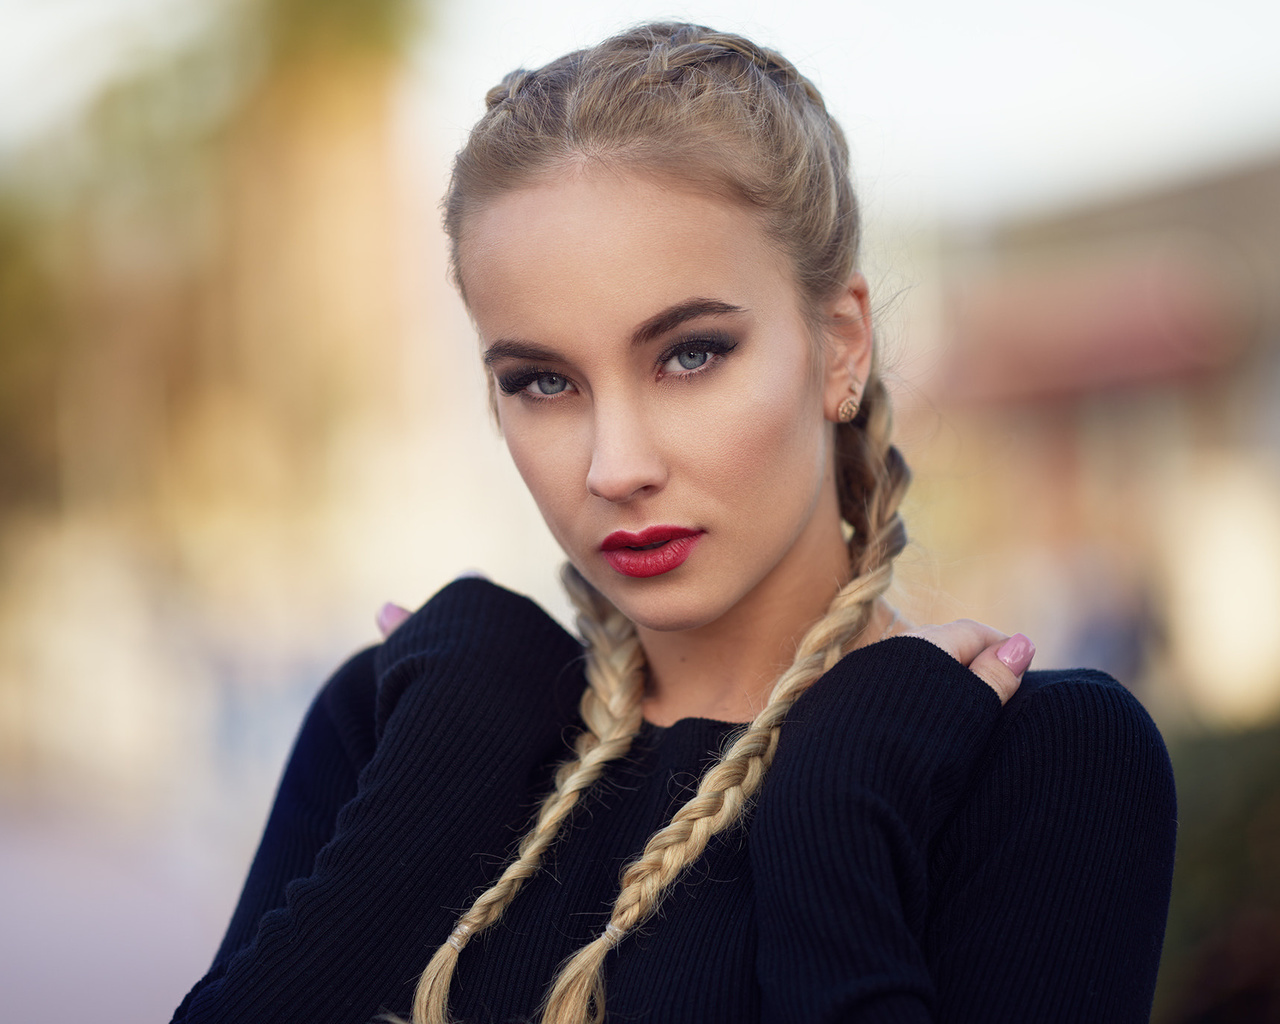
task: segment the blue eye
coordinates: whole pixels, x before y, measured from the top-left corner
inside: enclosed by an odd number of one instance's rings
[[[678,377],[690,376],[708,369],[736,347],[736,341],[731,338],[717,335],[688,337],[667,349],[658,359],[662,373]]]
[[[533,394],[546,396],[560,394],[568,388],[569,382],[565,377],[555,374],[541,374],[526,385],[525,390]]]
[[[532,400],[552,398],[575,391],[576,387],[570,379],[563,375],[530,367],[517,369],[507,373],[495,374],[496,383],[503,394],[513,396],[520,395]]]

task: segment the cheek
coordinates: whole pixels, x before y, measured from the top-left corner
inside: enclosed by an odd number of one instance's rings
[[[579,455],[581,446],[574,443],[572,433],[550,430],[547,423],[536,424],[517,414],[513,416],[500,416],[500,425],[512,460],[536,503],[553,535],[563,545],[565,541],[562,522],[569,506],[582,496],[588,465]]]
[[[721,494],[747,504],[760,504],[781,514],[799,502],[807,503],[823,475],[825,450],[821,398],[816,385],[802,369],[784,367],[753,375],[744,385],[718,395],[711,407],[700,410],[700,423],[685,436],[706,438],[705,459],[700,459],[703,480]]]

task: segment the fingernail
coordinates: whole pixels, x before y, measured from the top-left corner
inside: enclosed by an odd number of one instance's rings
[[[996,653],[997,658],[1008,667],[1013,674],[1020,675],[1028,668],[1035,654],[1035,645],[1024,635],[1020,633],[1012,636],[999,647]]]
[[[387,601],[379,610],[376,617],[376,623],[379,629],[385,636],[394,630],[404,618],[404,611],[393,603]]]

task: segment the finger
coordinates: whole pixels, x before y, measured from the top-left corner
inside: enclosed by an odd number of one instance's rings
[[[1035,645],[1024,635],[1019,633],[1000,642],[992,644],[979,653],[970,664],[969,668],[995,690],[1002,704],[1006,703],[1017,690],[1035,653]]]
[[[391,633],[410,617],[410,612],[406,609],[388,601],[381,607],[376,616],[376,623],[384,639],[389,637]]]
[[[1008,635],[982,623],[969,619],[960,619],[945,624],[927,625],[904,635],[919,637],[939,647],[967,667],[986,649],[1007,639]]]
[[[968,667],[994,690],[1003,704],[1015,693],[1035,651],[1034,645],[1022,633],[1012,637],[974,620],[963,619],[940,625],[925,626],[909,634],[931,642]]]

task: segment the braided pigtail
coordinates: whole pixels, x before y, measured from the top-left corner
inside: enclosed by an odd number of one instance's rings
[[[861,638],[875,602],[892,583],[893,561],[905,545],[907,536],[897,509],[911,478],[904,459],[889,442],[890,418],[887,393],[881,380],[874,374],[865,391],[858,420],[839,429],[837,449],[841,468],[839,498],[851,517],[850,560],[856,576],[838,592],[825,613],[800,641],[793,663],[776,682],[765,707],[717,763],[701,778],[696,794],[677,811],[669,824],[650,837],[641,855],[624,869],[621,888],[603,933],[568,960],[552,987],[541,1024],[599,1024],[604,1014],[603,964],[608,953],[628,934],[651,918],[677,878],[699,858],[712,838],[741,821],[773,760],[782,723],[797,699]]]
[[[574,170],[602,166],[673,181],[758,213],[769,240],[788,261],[817,342],[827,301],[847,288],[857,262],[860,216],[849,173],[847,143],[813,85],[781,55],[736,36],[689,24],[655,23],[634,29],[531,71],[514,71],[488,94],[487,109],[456,159],[443,207],[453,277],[466,301],[464,242],[473,215],[503,196]],[[873,368],[854,421],[834,427],[836,476],[841,515],[850,526],[847,570],[852,577],[798,644],[793,663],[776,682],[764,708],[701,780],[696,793],[623,872],[621,887],[603,933],[568,959],[549,989],[543,1024],[599,1022],[604,1014],[603,966],[610,950],[657,911],[664,896],[716,835],[742,821],[773,759],[781,725],[796,699],[862,638],[877,599],[885,592],[907,537],[897,510],[911,477],[901,456],[891,443],[888,394]],[[587,726],[511,865],[462,917],[423,975],[415,1005],[414,1024],[444,1024],[449,983],[458,953],[471,936],[494,923],[556,838],[582,791],[598,778],[605,763],[625,753],[641,720],[642,656],[634,628],[570,569],[566,582],[581,612],[581,630],[591,649],[582,715]]]
[[[855,579],[874,572],[880,566],[891,564],[907,543],[906,529],[898,510],[911,481],[910,471],[900,452],[891,442],[892,417],[890,399],[882,377],[873,370],[864,390],[858,413],[852,423],[838,425],[836,443],[837,485],[841,516],[854,529],[849,544],[850,561]]]
[[[556,771],[553,790],[542,802],[534,825],[520,841],[516,857],[458,920],[446,942],[440,946],[419,978],[413,1005],[413,1024],[445,1024],[448,1020],[448,993],[459,955],[469,941],[499,920],[526,880],[536,874],[548,849],[555,843],[581,794],[594,784],[608,762],[626,755],[640,726],[644,660],[633,624],[586,582],[572,565],[566,565],[562,574],[566,588],[578,611],[577,624],[588,649],[586,672],[588,683],[578,707],[586,727],[575,740],[574,755]]]

